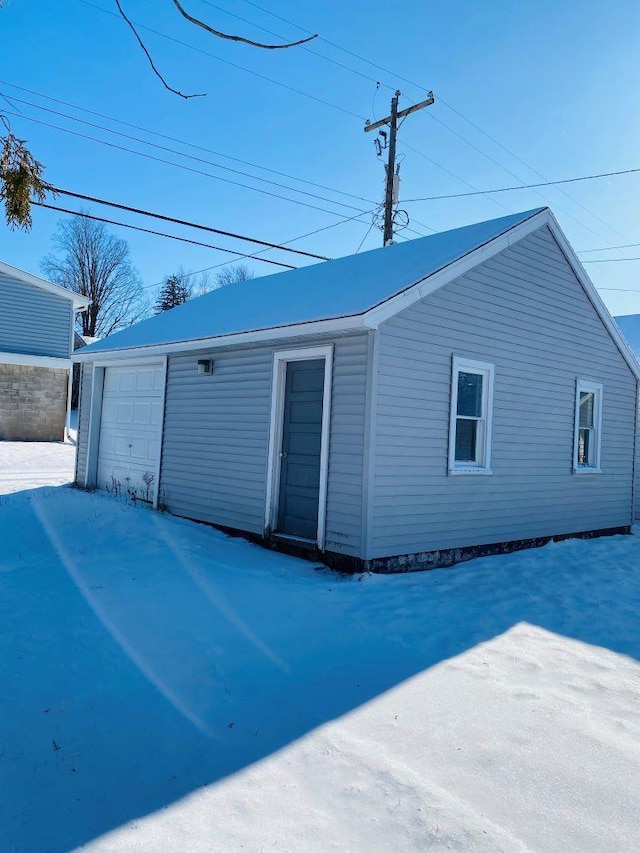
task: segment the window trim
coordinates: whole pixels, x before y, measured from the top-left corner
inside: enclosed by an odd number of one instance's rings
[[[601,463],[602,433],[603,417],[603,387],[602,383],[593,382],[577,378],[575,392],[574,425],[573,473],[581,475],[588,474],[602,474]],[[596,435],[595,452],[595,465],[587,466],[578,464],[579,440],[579,420],[580,392],[591,392],[595,393],[594,404],[594,423]]]
[[[491,464],[493,416],[494,380],[495,368],[493,364],[456,356],[452,357],[452,366],[450,400],[448,471],[449,475],[492,475]],[[466,372],[480,374],[487,379],[483,382],[482,405],[482,419],[483,425],[481,441],[482,442],[481,463],[475,463],[455,461],[455,452],[457,417],[458,387],[458,377],[460,372]]]

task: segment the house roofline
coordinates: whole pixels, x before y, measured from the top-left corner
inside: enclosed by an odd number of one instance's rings
[[[550,209],[544,208],[439,269],[421,278],[401,291],[360,314],[340,316],[335,318],[199,339],[111,350],[102,349],[91,352],[91,346],[74,354],[74,361],[120,361],[150,355],[157,355],[226,347],[242,344],[276,342],[285,338],[308,337],[334,332],[338,333],[374,329],[406,308],[448,284],[453,280],[544,226],[548,226],[590,301],[636,379],[640,382],[640,363],[626,341]]]
[[[21,353],[0,351],[0,364],[7,364],[19,366],[27,366],[42,367],[56,369],[69,369],[73,366],[70,358],[64,358],[26,353]]]
[[[277,327],[270,327],[265,329],[197,339],[189,339],[175,342],[117,349],[101,349],[87,352],[91,346],[73,352],[73,360],[77,362],[95,362],[100,363],[139,359],[154,355],[161,356],[178,352],[192,352],[255,343],[277,342],[286,339],[313,337],[334,333],[341,334],[365,330],[363,315],[359,314]]]
[[[13,266],[0,260],[0,274],[4,274],[41,289],[72,301],[75,310],[79,310],[86,309],[91,303],[91,299],[76,293],[66,288],[41,278],[35,275]]]
[[[640,381],[640,362],[607,308],[596,288],[552,212],[548,210],[548,225],[567,261],[578,278],[585,292],[602,321],[609,332],[614,342],[637,380]]]

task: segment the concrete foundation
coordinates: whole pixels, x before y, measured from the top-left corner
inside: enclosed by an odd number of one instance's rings
[[[64,369],[8,364],[0,364],[0,440],[49,441],[64,441],[64,431],[67,395],[68,372]]]

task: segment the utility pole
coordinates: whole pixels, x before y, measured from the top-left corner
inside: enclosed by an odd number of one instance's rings
[[[431,105],[435,102],[433,92],[429,92],[426,99],[403,110],[397,111],[401,92],[397,90],[391,100],[391,110],[389,116],[374,123],[367,120],[363,131],[368,132],[388,124],[390,129],[388,141],[388,161],[386,165],[386,182],[384,211],[383,246],[393,245],[393,222],[394,214],[393,210],[394,204],[397,200],[397,194],[394,190],[394,185],[399,173],[396,169],[396,145],[398,126],[398,121],[412,113]],[[385,131],[380,134],[386,137]],[[383,150],[379,145],[379,151]]]

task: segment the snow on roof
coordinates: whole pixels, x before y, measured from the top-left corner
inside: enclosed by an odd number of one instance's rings
[[[543,208],[528,211],[435,234],[403,243],[223,287],[112,335],[86,348],[85,353],[133,348],[191,341],[361,314],[471,252],[540,212]]]
[[[616,323],[620,329],[634,353],[640,360],[640,314],[620,316],[614,318]]]

